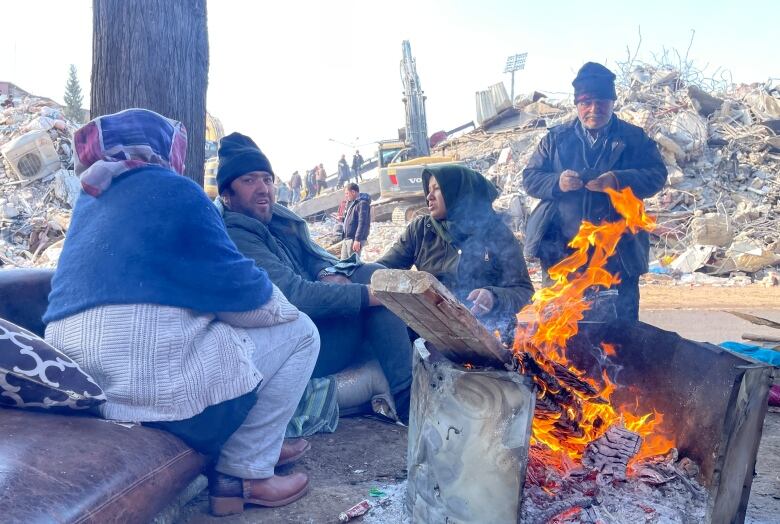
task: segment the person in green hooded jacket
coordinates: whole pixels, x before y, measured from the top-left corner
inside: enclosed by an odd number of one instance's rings
[[[377,262],[389,268],[398,269],[409,269],[414,266],[435,276],[489,328],[503,329],[511,322],[512,316],[529,302],[534,292],[519,242],[492,208],[492,203],[498,195],[497,189],[479,173],[464,166],[450,164],[441,166],[430,166],[423,171],[422,178],[430,215],[418,217],[410,223],[400,237]]]

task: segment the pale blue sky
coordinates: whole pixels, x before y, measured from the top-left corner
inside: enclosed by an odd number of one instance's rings
[[[651,61],[664,47],[685,53],[692,28],[696,33],[689,57],[709,72],[725,68],[736,82],[761,82],[780,75],[776,40],[780,3],[772,0],[688,2],[680,1],[632,2],[558,0],[554,2],[437,0],[256,2],[237,0],[208,1],[210,49],[209,110],[223,121],[227,132],[240,131],[253,137],[268,155],[277,173],[286,179],[293,169],[305,169],[321,161],[332,172],[341,152],[351,155],[352,149],[328,140],[359,144],[395,137],[404,120],[399,69],[402,40],[409,38],[427,100],[429,132],[451,128],[475,118],[474,92],[503,80],[509,89],[509,76],[502,73],[507,55],[528,51],[527,69],[516,74],[516,92],[537,90],[569,94],[571,79],[585,60],[600,61],[610,67],[626,57],[626,45],[635,48],[640,24],[643,37],[640,58]],[[0,80],[9,80],[32,92],[61,100],[70,62],[77,65],[83,89],[88,92],[91,58],[91,0],[3,1],[3,51],[0,55]],[[370,156],[374,146],[363,145],[364,156]]]

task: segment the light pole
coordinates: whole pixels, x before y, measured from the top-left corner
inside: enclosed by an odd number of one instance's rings
[[[526,62],[528,52],[524,53],[508,56],[504,73],[511,73],[511,96],[510,100],[511,104],[514,104],[514,75],[516,71],[523,70]]]

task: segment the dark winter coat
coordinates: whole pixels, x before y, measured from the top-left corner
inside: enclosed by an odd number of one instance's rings
[[[338,180],[344,181],[348,180],[351,176],[349,165],[345,159],[340,159],[338,163]]]
[[[443,283],[464,304],[468,294],[475,289],[483,288],[492,292],[497,301],[493,314],[506,316],[519,311],[530,299],[534,292],[524,260],[521,245],[504,223],[496,216],[495,221],[485,234],[471,237],[465,243],[453,245],[443,240],[433,229],[431,216],[420,216],[411,222],[398,240],[377,262],[389,268],[408,269],[413,265],[419,270],[430,273]]]
[[[577,171],[586,182],[608,171],[612,171],[616,176],[619,190],[628,186],[639,199],[651,197],[662,189],[666,181],[667,171],[656,145],[642,129],[613,116],[603,143],[602,154],[589,165],[584,133],[578,120],[552,128],[542,140],[523,173],[523,184],[528,194],[542,200],[529,218],[526,234],[526,257],[539,257],[548,268],[569,254],[567,244],[576,234],[583,219],[596,224],[606,221],[617,221],[620,217],[612,206],[606,193],[589,191],[584,188],[576,191],[562,192],[559,187],[560,174],[567,169]],[[607,266],[610,271],[619,271],[635,277],[648,271],[649,235],[643,231],[636,234],[625,233],[619,242],[616,253]]]
[[[390,268],[409,269],[413,265],[419,270],[431,273],[463,302],[472,290],[482,288],[491,291],[497,300],[490,317],[503,321],[528,303],[534,291],[524,260],[520,243],[492,208],[491,204],[498,194],[494,186],[478,173],[462,166],[445,165],[426,168],[423,172],[423,187],[426,194],[431,176],[435,177],[440,187],[447,209],[447,219],[438,223],[448,231],[445,236],[437,232],[437,225],[431,216],[418,217],[410,223],[399,239],[377,262]]]
[[[285,207],[274,204],[272,222],[267,225],[249,216],[227,210],[223,210],[223,218],[228,234],[243,255],[255,261],[258,267],[265,269],[272,282],[280,289],[292,304],[315,320],[326,317],[356,315],[369,305],[367,287],[359,284],[340,284],[320,282],[316,279],[320,271],[337,263],[337,259],[318,246],[311,240],[306,222]]]
[[[344,216],[344,236],[345,238],[364,242],[368,237],[370,229],[370,212],[371,196],[365,193],[360,193],[357,199],[348,203],[346,209]]]
[[[294,190],[297,189],[301,189],[302,187],[302,180],[300,175],[296,171],[292,176],[290,180],[290,188]]]

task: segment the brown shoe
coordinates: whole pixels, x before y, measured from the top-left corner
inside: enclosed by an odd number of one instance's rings
[[[277,467],[289,464],[295,462],[300,458],[311,448],[311,444],[306,439],[295,439],[291,440],[284,440],[282,446],[279,458],[276,465]]]
[[[304,473],[295,473],[285,476],[279,476],[275,475],[266,479],[244,479],[217,473],[210,479],[209,488],[210,511],[215,516],[224,516],[243,512],[244,504],[251,504],[269,507],[277,507],[289,504],[301,498],[307,493],[309,485],[309,477]]]

